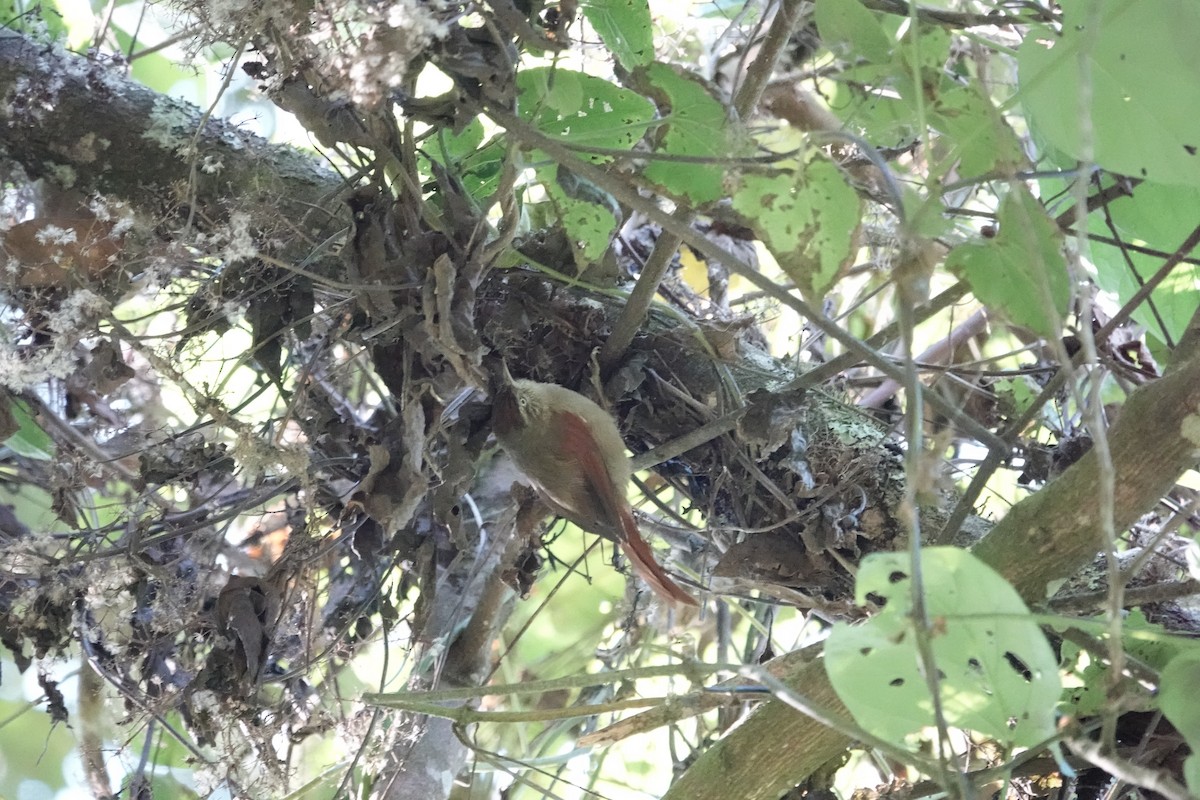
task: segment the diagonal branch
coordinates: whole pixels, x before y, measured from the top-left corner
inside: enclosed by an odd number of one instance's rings
[[[612,370],[626,351],[645,318],[662,281],[683,239],[679,235],[663,229],[620,316],[613,327],[612,332],[600,351],[599,359],[602,369],[607,372]],[[759,54],[751,65],[734,101],[734,111],[742,120],[754,110],[781,55],[807,3],[800,0],[782,0]],[[692,212],[682,209],[674,215],[679,225],[688,226]]]

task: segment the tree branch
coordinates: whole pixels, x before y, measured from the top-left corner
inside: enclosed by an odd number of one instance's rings
[[[263,230],[287,233],[281,256],[300,260],[345,224],[324,209],[344,185],[339,176],[314,157],[286,147],[276,146],[221,119],[208,119],[201,128],[202,114],[192,105],[166,97],[118,74],[111,66],[36,43],[12,31],[0,29],[0,117],[5,127],[5,157],[20,163],[31,178],[46,177],[81,192],[122,197],[153,227],[174,215],[177,224],[191,216],[203,229],[226,220],[231,212],[243,209],[257,211],[256,222]]]

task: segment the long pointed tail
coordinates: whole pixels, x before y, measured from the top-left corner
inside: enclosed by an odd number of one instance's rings
[[[641,536],[631,512],[626,510],[622,517],[622,537],[619,543],[623,551],[636,571],[656,593],[669,602],[678,603],[689,606],[698,606],[697,602],[691,595],[672,580],[655,558],[652,550]]]

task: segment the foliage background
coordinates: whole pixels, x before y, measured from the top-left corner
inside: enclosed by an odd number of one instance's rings
[[[0,566],[0,640],[4,645],[1,793],[11,796],[585,796],[762,797],[851,790],[1094,796],[1128,787],[1176,798],[1200,786],[1187,686],[1194,685],[1194,487],[1200,401],[1197,350],[1195,64],[1200,15],[1187,2],[905,3],[850,0],[650,7],[633,0],[526,7],[396,3],[10,5],[0,56],[4,125],[3,562]],[[611,566],[606,544],[542,517],[489,439],[486,389],[499,357],[517,374],[574,386],[610,403],[642,468],[637,503],[667,562],[706,600],[699,617],[660,607]]]

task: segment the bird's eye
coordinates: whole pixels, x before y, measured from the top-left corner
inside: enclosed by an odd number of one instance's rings
[[[524,397],[520,397],[518,401],[520,406],[524,407],[528,405],[528,399]]]

